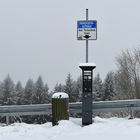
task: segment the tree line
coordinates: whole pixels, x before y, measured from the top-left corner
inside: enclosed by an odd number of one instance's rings
[[[122,51],[120,55],[116,57],[117,70],[108,72],[103,80],[101,79],[100,74],[94,75],[93,82],[93,100],[96,101],[105,100],[126,99],[139,99],[140,97],[140,48],[136,48],[132,50],[127,49],[127,50]],[[58,92],[64,92],[68,94],[69,94],[69,98],[70,102],[78,102],[82,100],[82,77],[80,76],[75,80],[73,80],[72,76],[69,72],[64,83],[65,84],[58,83],[55,85],[53,90],[49,92],[49,89],[48,84],[43,82],[42,78],[40,75],[38,78],[35,82],[31,79],[30,79],[26,82],[25,87],[23,87],[21,82],[20,81],[15,84],[9,75],[3,80],[5,81],[0,82],[0,104],[3,105],[11,105],[18,104],[16,105],[25,104],[37,104],[50,103],[52,94]]]
[[[96,101],[116,100],[131,99],[140,99],[140,50],[139,48],[135,48],[133,49],[127,49],[121,52],[121,54],[116,57],[115,61],[117,68],[115,71],[109,71],[106,75],[104,79],[101,78],[99,73],[96,75],[94,75],[93,82],[93,100]],[[70,102],[81,101],[82,94],[82,80],[81,76],[75,81],[73,80],[71,75],[69,74],[68,74],[65,85],[59,84],[57,84],[54,91],[62,91],[68,93],[70,98]]]
[[[69,73],[65,82],[65,84],[59,84],[57,83],[54,88],[53,91],[49,91],[49,88],[47,82],[45,85],[41,76],[38,77],[37,81],[34,82],[32,79],[30,79],[26,82],[25,87],[23,87],[21,82],[20,81],[15,84],[9,75],[3,80],[5,81],[0,82],[0,105],[20,105],[37,104],[41,104],[50,103],[51,101],[52,94],[58,92],[64,92],[68,93],[70,97],[70,101],[73,102],[80,101],[81,99],[81,97],[79,97],[79,95],[81,96],[81,92],[82,94],[81,88],[82,90],[81,83],[82,85],[81,77],[76,80],[78,81],[74,81],[72,78],[71,74]]]
[[[111,71],[107,73],[104,79],[101,79],[100,74],[94,75],[93,82],[93,101],[119,100],[120,99],[140,99],[140,51],[139,47],[134,49],[129,49],[122,51],[122,53],[118,56],[116,58],[117,69],[115,71]],[[51,101],[52,94],[58,92],[64,92],[68,94],[69,96],[69,101],[72,102],[78,102],[82,101],[82,77],[80,76],[75,80],[73,80],[72,76],[69,72],[64,83],[65,84],[58,83],[55,85],[53,90],[49,92],[49,89],[48,84],[43,82],[42,78],[40,75],[38,78],[35,82],[31,79],[30,79],[26,82],[25,87],[23,87],[21,82],[18,82],[15,84],[9,75],[3,80],[5,81],[0,82],[0,105],[18,105],[35,104],[39,104],[50,103]]]
[[[20,81],[15,84],[9,75],[4,79],[4,81],[0,83],[0,104],[3,105],[19,105],[30,104],[34,104],[49,103],[50,100],[48,92],[49,89],[47,84],[44,84],[44,83],[41,76],[39,76],[36,82],[32,82],[34,81],[31,79],[28,80],[24,88],[23,87]]]

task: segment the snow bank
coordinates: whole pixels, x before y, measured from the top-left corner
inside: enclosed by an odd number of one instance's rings
[[[52,98],[69,98],[68,94],[62,92],[58,92],[58,93],[53,94]]]
[[[139,140],[140,138],[140,119],[136,119],[130,120],[122,118],[116,118],[104,119],[97,117],[96,117],[93,124],[88,126],[82,127],[81,124],[81,119],[76,119],[72,118],[71,117],[69,121],[65,120],[66,121],[60,121],[58,126],[53,127],[51,123],[48,123],[40,125],[34,125],[22,123],[16,123],[9,126],[0,126],[0,140],[79,140],[129,140]]]

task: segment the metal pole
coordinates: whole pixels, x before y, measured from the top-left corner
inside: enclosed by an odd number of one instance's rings
[[[86,63],[88,63],[88,39],[86,39]],[[88,22],[88,9],[86,9],[86,19]]]

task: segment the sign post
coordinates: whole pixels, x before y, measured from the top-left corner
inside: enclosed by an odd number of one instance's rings
[[[88,38],[92,37],[91,36],[87,34],[84,35],[84,36],[86,39],[86,63],[88,63]],[[86,9],[86,20],[88,23],[88,9]],[[84,28],[84,30],[85,30],[85,29]]]
[[[92,124],[92,89],[93,81],[93,69],[97,67],[96,66],[94,63],[88,63],[88,40],[97,40],[97,21],[95,20],[88,20],[88,9],[86,9],[86,20],[83,20],[77,21],[77,39],[80,40],[85,40],[86,42],[86,63],[82,63],[78,66],[82,69],[82,102],[82,125],[87,125]]]
[[[97,21],[95,20],[88,20],[88,9],[86,9],[86,20],[83,20],[77,21],[77,39],[80,40],[86,40],[86,63],[88,63],[88,40],[97,40]]]

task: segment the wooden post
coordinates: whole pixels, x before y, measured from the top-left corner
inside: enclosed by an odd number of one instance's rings
[[[60,92],[53,94],[52,99],[52,124],[53,126],[58,124],[58,121],[63,120],[69,120],[69,99],[68,94]]]

